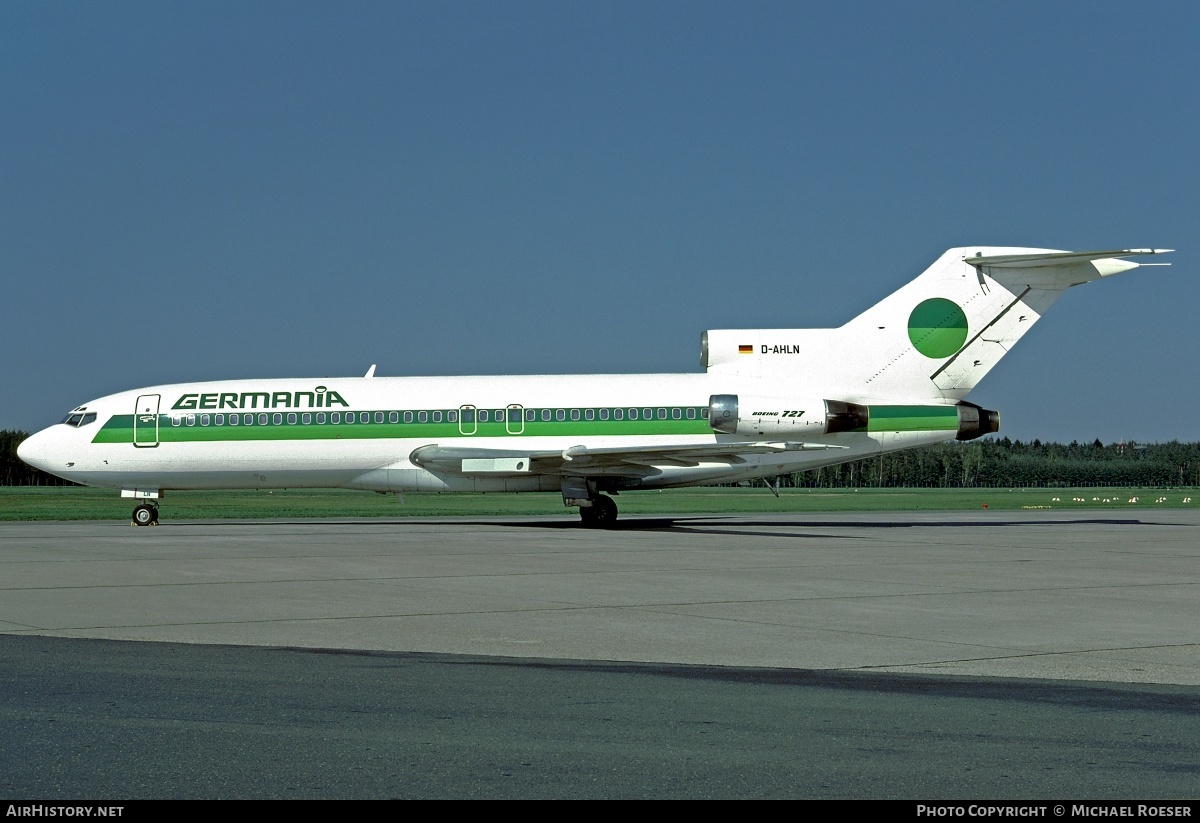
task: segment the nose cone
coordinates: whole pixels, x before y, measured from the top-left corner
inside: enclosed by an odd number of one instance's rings
[[[27,464],[44,471],[52,471],[50,464],[50,437],[49,430],[43,430],[28,437],[19,444],[17,450],[17,456]]]

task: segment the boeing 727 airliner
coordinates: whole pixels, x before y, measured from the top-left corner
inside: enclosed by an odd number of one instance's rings
[[[734,482],[800,471],[951,439],[968,440],[999,430],[999,415],[963,398],[1067,288],[1138,267],[1122,257],[1163,253],[1167,248],[1074,252],[1025,248],[969,247],[949,250],[917,278],[838,329],[804,330],[714,330],[701,335],[703,373],[575,376],[373,377],[326,379],[277,379],[160,385],[108,395],[75,408],[60,422],[29,437],[18,447],[20,459],[49,473],[90,486],[111,487],[138,501],[131,518],[138,526],[158,523],[157,500],[168,490],[326,487],[392,492],[498,492],[559,491],[587,525],[608,526],[618,517],[612,492]]]

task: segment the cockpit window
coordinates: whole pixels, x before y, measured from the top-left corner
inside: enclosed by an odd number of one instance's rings
[[[81,427],[86,425],[95,421],[97,417],[96,413],[89,413],[71,412],[60,422],[73,427]]]

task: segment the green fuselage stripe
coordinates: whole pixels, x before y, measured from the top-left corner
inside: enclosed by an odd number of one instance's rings
[[[159,415],[158,442],[225,442],[230,441],[376,439],[435,439],[492,437],[565,436],[694,435],[713,433],[706,419],[571,420],[525,421],[511,423],[490,421],[461,424],[457,422],[367,423],[357,422],[358,412],[353,412],[357,418],[355,423],[287,423],[273,424],[269,413],[267,425],[259,424],[257,413],[254,424],[201,426],[198,418],[193,425],[172,425],[169,415]],[[109,419],[93,439],[94,443],[133,443],[133,415],[116,415]],[[138,443],[153,442],[153,423],[138,423]]]
[[[158,415],[157,442],[288,441],[352,439],[408,439],[439,440],[480,437],[570,436],[579,437],[674,435],[705,435],[714,433],[707,420],[694,406],[695,419],[669,417],[645,419],[643,411],[636,420],[628,419],[628,411],[622,409],[623,419],[613,419],[613,410],[608,410],[609,419],[568,419],[543,421],[540,408],[533,410],[539,419],[506,422],[502,420],[463,422],[446,420],[448,410],[437,410],[443,421],[417,422],[419,414],[431,419],[435,410],[399,412],[412,415],[414,422],[374,422],[376,411],[366,412],[372,422],[360,422],[361,411],[341,413],[342,422],[333,423],[331,413],[323,424],[315,422],[316,414],[307,412],[313,422],[304,424],[300,412],[234,413],[223,415],[224,425],[215,425],[217,414],[190,413],[182,416]],[[957,431],[957,409],[952,406],[869,406],[868,426],[858,432]],[[115,415],[109,418],[93,439],[92,443],[125,444],[134,443],[134,415]],[[138,421],[136,442],[149,445],[155,443],[155,424]],[[229,425],[228,419],[236,414],[240,419],[251,418],[252,424]],[[209,419],[209,425],[202,425],[202,416]],[[285,422],[293,414],[297,423]],[[384,411],[384,420],[394,412]],[[272,422],[277,414],[283,422]],[[344,422],[352,416],[354,423]],[[559,410],[551,410],[553,418]]]

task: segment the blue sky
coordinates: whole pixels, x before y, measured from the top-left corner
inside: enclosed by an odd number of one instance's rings
[[[223,378],[355,375],[378,363],[378,375],[698,371],[698,337],[705,328],[836,327],[919,273],[948,247],[973,244],[1060,248],[1173,247],[1172,268],[1143,269],[1069,292],[969,398],[1002,413],[1004,433],[1017,439],[1199,440],[1200,6],[1194,2],[634,3],[8,2],[0,5],[0,276],[6,298],[0,428],[40,429],[88,398],[149,384]]]

